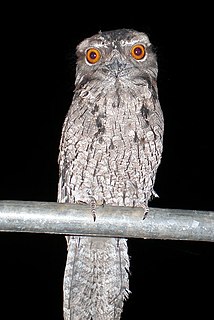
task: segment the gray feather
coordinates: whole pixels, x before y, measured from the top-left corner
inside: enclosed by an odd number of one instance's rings
[[[144,207],[148,212],[148,202],[155,193],[154,188],[156,173],[161,160],[163,141],[164,121],[158,97],[157,82],[157,61],[150,42],[146,34],[132,30],[123,29],[106,32],[101,32],[81,42],[77,47],[77,65],[74,97],[63,126],[59,157],[59,173],[58,202],[95,204],[92,211],[96,214],[96,206],[104,204],[119,206]],[[68,254],[64,279],[64,319],[115,320],[119,320],[123,309],[123,304],[129,293],[129,259],[126,239],[114,239],[87,237],[68,237]],[[92,64],[86,60],[87,49],[95,48],[100,54],[99,60]],[[131,54],[133,46],[141,44],[145,49],[145,55],[139,60],[134,58]],[[91,54],[92,60],[96,55],[96,51]],[[135,53],[140,54],[139,46]]]

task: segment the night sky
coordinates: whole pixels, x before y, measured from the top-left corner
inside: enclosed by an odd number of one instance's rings
[[[0,200],[53,201],[57,200],[58,167],[57,158],[62,125],[73,96],[75,69],[75,47],[81,40],[98,32],[121,28],[131,28],[148,34],[157,54],[159,67],[158,83],[160,100],[165,120],[164,150],[161,164],[158,171],[155,188],[159,198],[151,202],[150,206],[169,208],[200,210],[214,210],[213,189],[214,174],[213,169],[213,93],[211,73],[212,59],[209,8],[195,6],[188,11],[184,5],[156,6],[147,4],[147,8],[137,3],[123,3],[123,10],[117,10],[111,5],[109,10],[103,10],[109,4],[93,3],[72,8],[72,4],[66,8],[58,7],[53,5],[47,8],[41,5],[11,6],[2,11],[4,18],[1,41],[2,61],[1,130],[1,159]],[[131,258],[130,297],[125,306],[122,320],[133,319],[156,318],[193,317],[200,314],[207,320],[213,309],[211,296],[214,283],[214,243],[179,241],[130,239],[128,243]],[[66,258],[66,243],[63,235],[53,235],[14,233],[0,233],[0,270],[1,282],[0,319],[18,319],[63,320],[62,311],[62,287],[63,275]],[[95,6],[99,6],[98,11],[94,14]],[[80,14],[83,9],[87,18]]]

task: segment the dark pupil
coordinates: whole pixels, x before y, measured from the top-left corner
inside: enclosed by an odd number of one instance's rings
[[[136,47],[134,51],[135,55],[139,56],[140,55],[142,54],[142,49],[140,47]]]
[[[96,59],[97,55],[96,52],[92,51],[90,54],[90,58],[92,59]]]

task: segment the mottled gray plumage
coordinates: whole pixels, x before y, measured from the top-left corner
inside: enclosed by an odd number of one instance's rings
[[[144,207],[147,213],[149,199],[156,194],[153,189],[157,169],[161,161],[164,123],[161,109],[158,98],[157,81],[158,70],[156,57],[146,33],[126,29],[101,32],[81,42],[77,47],[77,65],[74,97],[64,123],[60,145],[59,162],[60,173],[58,191],[58,202],[85,203],[91,206],[93,215],[96,215],[96,206],[104,204],[119,206]],[[68,245],[68,253],[64,279],[64,320],[118,320],[121,316],[124,300],[129,296],[129,260],[127,244],[127,239],[84,237],[67,237]]]

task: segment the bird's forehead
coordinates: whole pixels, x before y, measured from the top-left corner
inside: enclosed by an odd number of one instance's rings
[[[99,34],[103,39],[105,41],[113,43],[115,45],[121,44],[120,45],[130,44],[134,43],[138,41],[142,41],[146,43],[149,43],[149,40],[146,34],[142,32],[134,31],[136,30],[124,29],[118,29],[120,30],[116,30],[104,32],[100,32]]]
[[[86,39],[82,42],[79,44],[78,48],[80,51],[90,46],[103,47],[114,49],[118,49],[121,47],[128,45],[133,45],[136,43],[142,43],[148,46],[150,45],[150,41],[145,33],[132,30],[123,29],[119,29],[119,30],[108,31],[102,32],[101,31],[97,34],[91,37]]]

